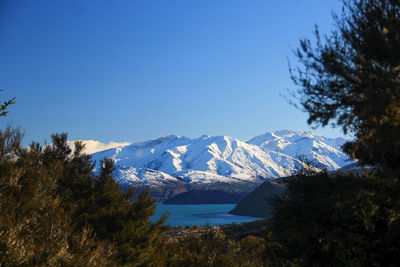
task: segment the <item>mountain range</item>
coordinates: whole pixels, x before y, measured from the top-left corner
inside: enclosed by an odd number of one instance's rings
[[[89,149],[96,148],[91,158],[96,161],[96,171],[99,170],[101,160],[107,157],[112,158],[116,165],[115,178],[123,186],[148,187],[157,198],[164,199],[173,195],[193,189],[216,189],[231,192],[248,192],[266,180],[270,180],[290,175],[301,169],[307,162],[311,162],[320,167],[332,171],[352,163],[341,150],[341,146],[347,141],[342,138],[327,138],[310,132],[282,130],[270,132],[257,136],[246,142],[227,136],[213,136],[205,135],[193,139],[171,135],[152,140],[130,144],[126,143],[102,144],[92,140],[83,142],[90,144]],[[109,148],[101,151],[97,151],[102,147]]]

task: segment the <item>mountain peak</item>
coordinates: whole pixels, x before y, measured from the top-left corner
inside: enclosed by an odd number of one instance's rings
[[[292,130],[278,130],[276,131],[271,131],[271,134],[277,137],[292,136],[296,135],[301,136],[308,137],[319,136],[311,131]]]
[[[198,138],[192,139],[175,135],[169,135],[148,141],[135,143],[127,146],[106,150],[92,154],[92,159],[97,162],[96,169],[99,167],[98,162],[105,157],[112,158],[117,166],[115,176],[121,184],[139,186],[174,186],[179,185],[188,188],[197,186],[233,188],[243,188],[244,183],[251,187],[264,181],[290,175],[296,172],[304,166],[303,158],[323,166],[329,170],[335,170],[350,163],[344,153],[340,151],[340,146],[346,141],[342,138],[326,138],[309,132],[285,130],[264,133],[246,142],[227,136],[217,136],[203,135]]]
[[[334,170],[346,165],[349,164],[347,155],[344,154],[341,149],[346,140],[342,138],[327,138],[309,131],[300,131],[282,130],[280,131],[272,131],[255,137],[248,141],[247,143],[259,146],[265,151],[273,151],[288,155],[294,158],[305,158],[311,162],[314,162],[315,164],[324,166],[329,170]]]
[[[68,146],[73,150],[74,150],[74,145],[75,141],[81,141],[85,146],[84,152],[88,154],[92,154],[97,152],[115,148],[118,147],[122,147],[130,145],[132,143],[126,142],[117,142],[111,141],[107,143],[99,142],[101,141],[91,140],[87,140],[77,139],[79,140],[75,140],[67,141]]]
[[[150,147],[168,143],[171,143],[182,140],[190,140],[189,138],[182,136],[172,135],[169,135],[146,141],[134,143],[129,147],[139,147],[143,148],[146,147]]]

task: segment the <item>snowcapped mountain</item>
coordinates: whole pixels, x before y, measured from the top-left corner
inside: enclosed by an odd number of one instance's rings
[[[74,142],[77,141],[82,141],[85,146],[85,148],[84,152],[88,154],[92,154],[101,151],[106,150],[112,148],[124,146],[131,144],[132,143],[126,142],[114,142],[104,143],[94,140],[74,140],[72,141],[67,141],[68,146],[73,150],[74,148]]]
[[[313,132],[293,131],[283,130],[281,131],[274,131],[255,137],[247,142],[247,143],[259,146],[265,151],[273,151],[281,153],[297,159],[305,159],[313,163],[316,163],[317,166],[322,166],[328,170],[331,171],[338,169],[352,163],[348,158],[341,150],[341,148],[346,141],[344,138],[328,138],[311,133]]]
[[[117,178],[120,182],[125,183],[152,185],[183,182],[187,184],[208,183],[257,182],[288,175],[297,169],[301,168],[302,163],[298,160],[278,152],[264,150],[255,145],[249,144],[230,137],[224,136],[211,137],[205,135],[196,139],[171,135],[157,139],[102,151],[91,155],[98,164],[105,156],[113,159],[117,166]]]
[[[346,140],[342,138],[326,138],[309,132],[293,131],[274,131],[255,137],[249,141],[245,142],[226,136],[210,136],[206,135],[193,139],[171,135],[148,141],[129,144],[124,144],[92,154],[92,158],[96,161],[96,170],[99,170],[100,161],[106,157],[113,159],[116,165],[115,177],[122,185],[147,186],[154,188],[169,187],[190,189],[191,188],[209,188],[214,189],[219,186],[223,189],[249,190],[264,181],[290,175],[302,168],[304,157],[319,164],[330,170],[335,170],[352,163],[347,160],[347,156],[339,150]]]

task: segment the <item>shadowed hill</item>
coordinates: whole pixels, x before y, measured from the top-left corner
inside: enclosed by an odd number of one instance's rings
[[[282,179],[276,179],[278,180],[266,181],[249,194],[241,201],[237,204],[235,208],[228,213],[241,216],[260,217],[272,217],[274,210],[273,205],[267,200],[277,196],[283,194],[285,190],[285,186]]]

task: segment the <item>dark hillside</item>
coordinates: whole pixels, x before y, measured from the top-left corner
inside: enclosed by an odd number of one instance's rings
[[[282,194],[285,190],[285,186],[280,178],[280,180],[266,181],[249,194],[241,201],[237,204],[235,208],[231,211],[229,213],[234,215],[256,217],[272,217],[273,213],[273,206],[269,203],[268,199]]]

